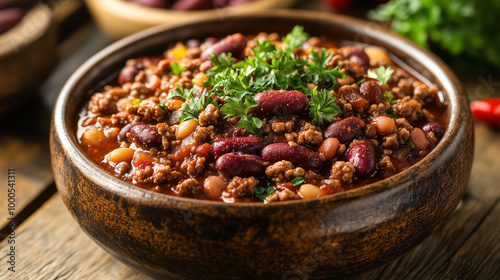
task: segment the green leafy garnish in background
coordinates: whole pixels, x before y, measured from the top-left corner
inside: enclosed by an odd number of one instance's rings
[[[284,50],[288,52],[292,52],[296,49],[300,47],[309,37],[309,35],[308,34],[304,32],[304,28],[302,26],[296,25],[289,34],[287,34],[283,42],[284,46]]]
[[[500,1],[495,0],[398,0],[394,0],[379,6],[368,14],[368,18],[380,21],[389,22],[393,30],[407,37],[426,48],[437,46],[454,56],[465,55],[474,58],[476,62],[486,62],[493,66],[500,67],[500,38],[498,31],[498,26],[500,11]]]
[[[372,78],[377,79],[382,86],[385,86],[391,77],[394,71],[391,67],[388,67],[386,68],[382,66],[381,66],[374,70],[369,69],[367,73],[367,74],[369,78]]]
[[[177,62],[172,62],[171,65],[172,71],[174,75],[179,75],[183,74],[181,73],[187,70],[187,67],[183,66],[179,66],[181,65]]]

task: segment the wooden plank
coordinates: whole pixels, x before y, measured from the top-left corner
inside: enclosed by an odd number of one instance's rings
[[[0,245],[0,251],[4,257],[0,263],[0,279],[24,279],[39,280],[62,279],[126,279],[131,280],[150,279],[148,277],[127,267],[110,256],[96,244],[81,230],[64,205],[60,197],[56,194],[33,215],[20,226],[16,232],[15,244],[16,264],[15,273],[8,270],[9,265],[6,261],[5,255],[10,252],[9,245],[5,239]]]

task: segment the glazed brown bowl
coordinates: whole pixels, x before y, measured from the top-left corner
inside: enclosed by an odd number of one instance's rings
[[[462,88],[456,77],[441,60],[407,40],[387,30],[366,22],[344,17],[312,12],[274,11],[257,15],[227,17],[222,21],[217,17],[156,27],[118,42],[97,54],[78,69],[63,88],[54,110],[51,134],[52,165],[58,190],[69,210],[85,232],[106,251],[124,263],[154,277],[165,279],[274,279],[304,278],[325,279],[355,275],[385,264],[407,252],[422,241],[447,219],[459,202],[467,184],[471,168],[473,149],[473,130],[468,104]],[[78,115],[85,101],[94,90],[116,76],[127,59],[152,53],[160,53],[169,45],[192,38],[219,37],[238,32],[249,34],[265,31],[286,34],[297,24],[302,25],[309,34],[382,46],[440,88],[448,107],[447,112],[449,124],[441,141],[429,155],[410,168],[390,178],[350,191],[316,199],[279,202],[274,204],[243,203],[231,204],[162,195],[139,188],[113,177],[86,157],[76,138]]]

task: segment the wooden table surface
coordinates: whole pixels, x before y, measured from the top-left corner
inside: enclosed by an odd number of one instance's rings
[[[0,182],[2,190],[0,197],[0,279],[148,279],[144,275],[129,268],[112,258],[82,232],[65,207],[55,188],[51,169],[48,139],[51,111],[60,89],[71,73],[89,57],[111,43],[111,39],[105,35],[89,20],[85,18],[80,25],[75,23],[73,28],[65,28],[68,32],[58,46],[59,61],[48,79],[31,99],[15,110],[0,117]],[[407,254],[390,264],[363,275],[358,279],[500,279],[500,132],[475,122],[475,149],[473,169],[464,199],[449,220],[426,240]],[[460,77],[471,100],[500,95],[500,77],[494,73],[490,75],[468,75]],[[8,212],[8,170],[15,170],[16,199],[14,213]],[[320,1],[302,1],[297,7],[308,9],[322,9]],[[15,246],[15,272],[10,271],[9,257],[11,246]],[[13,236],[10,226],[12,221],[17,222]]]

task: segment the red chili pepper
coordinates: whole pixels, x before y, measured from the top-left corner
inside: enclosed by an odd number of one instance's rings
[[[470,106],[473,117],[492,126],[496,128],[500,128],[500,98],[490,98],[471,102]]]

